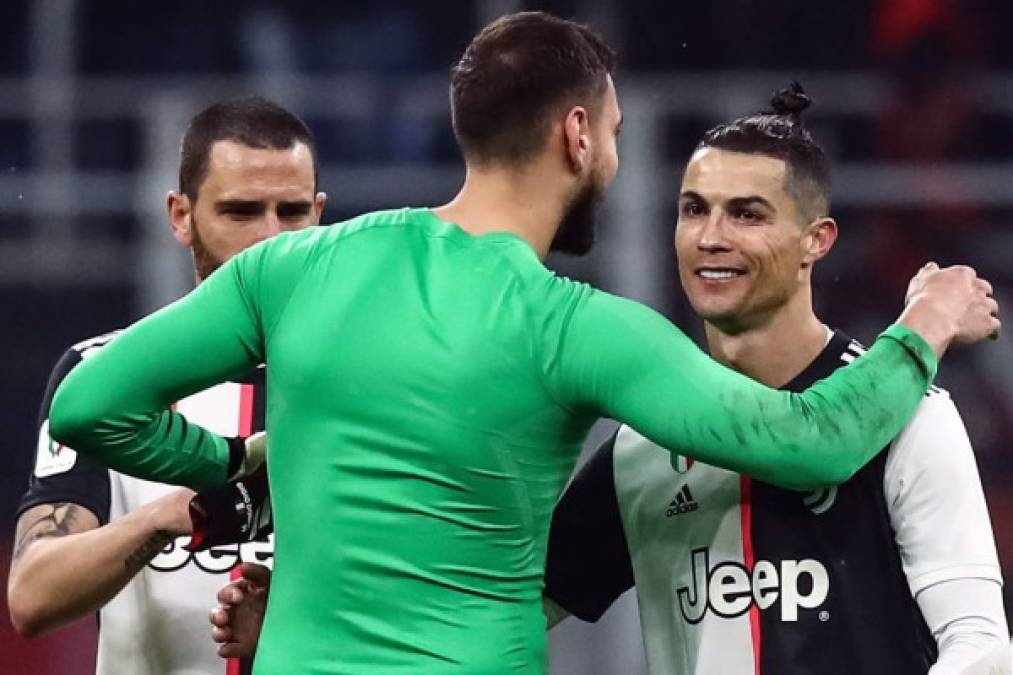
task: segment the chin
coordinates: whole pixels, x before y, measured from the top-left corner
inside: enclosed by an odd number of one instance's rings
[[[736,306],[730,306],[726,303],[704,302],[693,302],[691,299],[690,303],[696,315],[703,320],[718,326],[738,324],[737,318],[741,313]]]

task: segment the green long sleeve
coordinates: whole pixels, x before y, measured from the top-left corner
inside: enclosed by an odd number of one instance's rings
[[[264,359],[257,315],[251,309],[236,262],[221,268],[188,296],[139,321],[72,370],[56,392],[51,409],[51,433],[62,442],[116,470],[140,477],[200,489],[225,482],[229,457],[227,440],[192,423],[169,407],[179,399],[252,368]]]
[[[553,373],[562,397],[576,407],[589,407],[599,414],[625,422],[664,448],[786,488],[809,489],[844,482],[876,454],[903,428],[934,377],[937,360],[930,347],[916,333],[896,324],[883,333],[864,357],[800,394],[772,390],[716,363],[664,318],[639,304],[592,290],[575,306]]]

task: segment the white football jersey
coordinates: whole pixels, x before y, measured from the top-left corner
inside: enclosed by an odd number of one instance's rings
[[[596,620],[617,597],[635,583],[649,669],[652,675],[754,675],[787,673],[924,675],[935,659],[936,647],[913,596],[939,581],[971,577],[1002,581],[994,541],[971,446],[959,416],[947,393],[934,387],[925,397],[911,422],[889,447],[843,485],[807,493],[785,490],[670,453],[625,426],[583,467],[557,506],[550,537],[545,594],[566,610],[585,620]],[[838,332],[821,355],[785,389],[800,391],[860,355],[862,348]]]

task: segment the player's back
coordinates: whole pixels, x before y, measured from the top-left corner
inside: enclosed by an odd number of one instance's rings
[[[276,578],[257,666],[260,672],[452,672],[504,672],[545,667],[545,641],[540,602],[546,532],[551,510],[572,466],[592,419],[577,416],[555,403],[543,383],[568,316],[586,289],[547,271],[526,243],[507,233],[474,237],[420,209],[371,214],[328,229],[282,239],[277,246],[301,249],[298,280],[264,312],[264,330],[271,381],[268,415],[271,434],[269,467],[277,527]],[[293,574],[318,584],[292,584]]]

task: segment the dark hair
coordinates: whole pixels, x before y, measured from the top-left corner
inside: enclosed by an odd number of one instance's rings
[[[830,181],[829,166],[823,151],[802,123],[801,115],[812,103],[798,82],[793,82],[790,86],[775,93],[770,101],[773,110],[737,119],[729,123],[716,126],[705,133],[696,150],[707,147],[748,154],[758,154],[784,160],[787,170],[787,189],[799,206],[803,216],[811,220],[829,214],[830,198]]]
[[[609,74],[615,69],[615,55],[602,38],[588,27],[541,12],[521,12],[503,16],[485,27],[471,42],[451,73],[451,107],[455,136],[466,157],[481,162],[491,161],[513,163],[530,158],[542,147],[552,114],[569,106],[582,105],[592,110],[597,108]]]
[[[252,148],[283,150],[291,148],[300,141],[309,147],[314,165],[314,187],[317,180],[317,155],[312,133],[302,120],[276,103],[260,97],[249,97],[218,102],[207,107],[192,118],[182,138],[179,177],[179,191],[196,201],[199,188],[207,176],[211,148],[217,141],[233,141]]]

